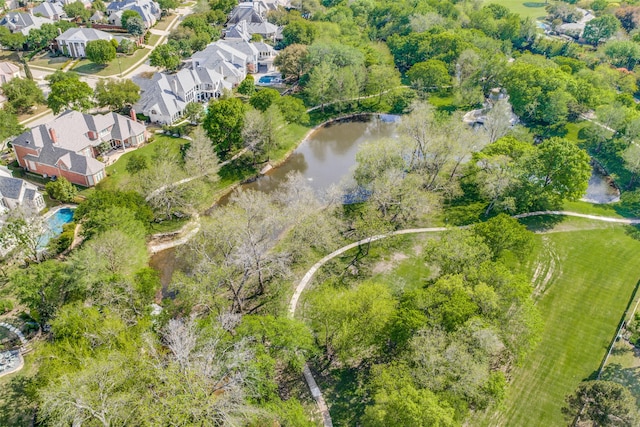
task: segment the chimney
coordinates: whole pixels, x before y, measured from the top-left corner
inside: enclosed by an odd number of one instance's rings
[[[58,142],[56,133],[54,129],[53,128],[49,128],[49,132],[51,139],[53,143],[53,144],[57,144]]]
[[[131,120],[136,121],[137,121],[137,118],[135,110],[132,107],[130,110],[130,116]]]

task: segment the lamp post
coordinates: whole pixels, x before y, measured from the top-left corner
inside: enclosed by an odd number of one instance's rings
[[[123,75],[122,77],[121,61],[120,56],[117,57],[118,62],[120,75],[120,79],[122,79]]]

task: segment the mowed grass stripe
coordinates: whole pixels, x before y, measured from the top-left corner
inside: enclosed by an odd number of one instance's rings
[[[545,323],[540,344],[527,357],[523,365],[514,370],[507,400],[502,411],[480,419],[476,425],[531,426],[566,426],[561,411],[565,396],[573,391],[581,381],[593,375],[605,354],[636,283],[640,276],[640,243],[627,236],[624,227],[616,227],[605,230],[576,231],[568,233],[554,233],[544,236],[555,249],[560,260],[547,290],[537,304]]]

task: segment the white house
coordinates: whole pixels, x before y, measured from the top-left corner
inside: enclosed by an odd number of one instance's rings
[[[121,26],[121,18],[124,11],[129,10],[137,12],[141,17],[147,29],[153,26],[161,16],[161,8],[155,1],[149,0],[124,0],[111,2],[107,7],[106,11],[108,23],[112,25]]]
[[[38,191],[36,186],[21,179],[12,177],[10,171],[4,167],[0,167],[0,216],[10,210],[20,207],[39,212],[45,207],[45,203],[42,194]]]
[[[19,32],[26,36],[32,28],[40,29],[43,24],[48,23],[52,24],[55,22],[47,18],[36,16],[31,13],[19,12],[13,11],[15,12],[8,12],[0,21],[0,25],[7,27],[12,33]]]
[[[124,37],[115,37],[110,34],[103,31],[89,28],[70,28],[56,38],[60,52],[67,56],[78,58],[85,56],[86,45],[89,41],[100,40],[104,40],[121,39]]]
[[[191,102],[207,102],[213,98],[219,98],[223,93],[225,89],[231,89],[232,85],[224,79],[222,75],[212,69],[199,67],[191,69],[183,69],[174,74],[156,73],[150,80],[139,77],[134,77],[133,81],[141,87],[141,100],[133,107],[138,111],[149,117],[152,122],[163,124],[170,124],[182,117],[186,105]]]
[[[13,63],[4,61],[5,62],[0,62],[0,85],[6,83],[14,78],[20,77],[20,67]]]
[[[248,73],[265,72],[273,71],[273,62],[278,53],[270,46],[261,42],[251,42],[241,39],[231,38],[217,41],[208,45],[203,51],[197,52],[192,56],[193,67],[202,67],[215,69],[222,74],[233,84],[238,84],[245,78]]]
[[[67,16],[63,9],[63,4],[58,2],[50,2],[46,1],[41,3],[32,10],[33,14],[39,14],[45,17],[54,21],[58,21],[63,18],[66,18]]]

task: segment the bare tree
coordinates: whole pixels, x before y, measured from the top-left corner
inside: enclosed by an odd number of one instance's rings
[[[211,142],[200,125],[194,131],[189,147],[185,154],[185,169],[187,173],[192,176],[205,176],[210,179],[214,178],[218,178],[217,174],[219,170],[219,160]]]
[[[511,121],[513,116],[512,108],[507,99],[499,99],[493,106],[487,114],[484,124],[484,128],[486,129],[490,144],[507,134],[512,125]]]
[[[140,181],[141,191],[153,208],[169,219],[176,210],[188,208],[190,206],[189,189],[188,185],[179,185],[179,182],[185,178],[176,161],[172,161],[169,157],[169,159],[160,159],[149,168],[142,173]]]
[[[28,209],[19,208],[11,211],[5,220],[3,225],[0,229],[0,246],[5,250],[15,249],[26,256],[30,260],[35,261],[39,261],[39,254],[46,239],[47,230],[44,219],[36,213]]]
[[[186,369],[191,355],[195,348],[197,339],[193,317],[186,322],[176,319],[171,319],[168,323],[163,332],[163,337],[166,344],[181,369]]]
[[[632,174],[631,178],[627,186],[628,188],[632,188],[637,178],[638,173],[640,173],[640,146],[634,143],[628,146],[622,153],[622,157],[624,161],[625,166]]]
[[[242,131],[242,136],[244,143],[244,147],[248,149],[252,154],[254,163],[256,163],[258,156],[263,152],[266,139],[265,128],[266,130],[266,122],[263,113],[256,109],[250,109],[245,113],[244,124]]]
[[[499,203],[507,210],[511,210],[515,208],[513,199],[503,198],[513,184],[517,182],[513,166],[509,157],[503,155],[482,159],[477,163],[480,169],[477,176],[477,180],[480,185],[480,190],[482,194],[490,200],[484,215],[488,215],[495,206]]]
[[[97,424],[105,427],[122,426],[130,425],[138,403],[128,380],[133,376],[122,359],[113,356],[108,360],[88,359],[91,363],[80,371],[63,375],[42,389],[40,395],[39,417],[52,425],[70,425]]]

